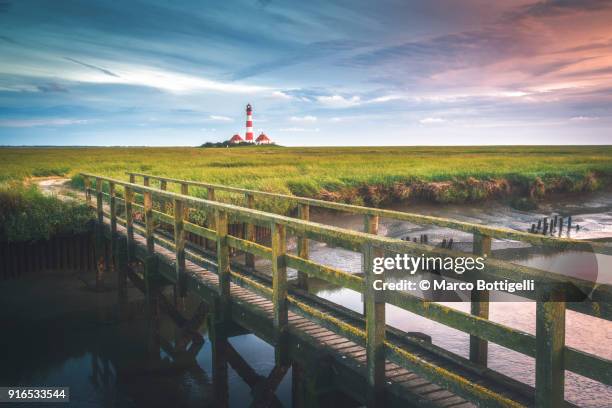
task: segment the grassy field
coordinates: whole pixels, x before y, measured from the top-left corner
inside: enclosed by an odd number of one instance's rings
[[[553,192],[570,192],[600,189],[610,185],[612,178],[612,147],[589,147],[544,146],[540,147],[383,147],[285,148],[275,147],[217,148],[0,148],[0,181],[57,175],[71,177],[82,171],[98,173],[126,180],[125,171],[136,171],[194,180],[200,180],[255,189],[371,205],[379,205],[398,200],[421,199],[439,202],[460,202],[502,197],[521,196],[537,197]],[[81,182],[76,176],[74,181],[77,185]]]

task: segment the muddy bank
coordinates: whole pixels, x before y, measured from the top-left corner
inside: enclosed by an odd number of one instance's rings
[[[558,194],[572,194],[602,190],[612,188],[612,176],[605,174],[591,173],[580,176],[538,177],[531,177],[517,175],[503,178],[495,178],[479,179],[472,177],[465,179],[456,178],[451,180],[439,181],[427,181],[417,180],[406,182],[397,182],[391,185],[363,185],[331,191],[323,189],[316,194],[315,198],[332,201],[379,207],[401,202],[461,203],[483,201],[492,199],[501,200],[512,200],[516,207],[534,205],[538,200]]]

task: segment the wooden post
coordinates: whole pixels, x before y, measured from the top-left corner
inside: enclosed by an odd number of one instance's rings
[[[86,203],[89,208],[91,205],[91,180],[88,176],[84,176],[84,181],[85,193]]]
[[[229,246],[227,242],[228,228],[228,216],[226,212],[218,209],[215,214],[216,215],[217,233],[217,255],[219,284],[219,293],[221,301],[221,310],[224,318],[229,317],[228,308],[230,301],[230,271]]]
[[[134,233],[133,222],[132,205],[134,198],[133,190],[129,187],[125,187],[125,213],[127,236],[127,251],[128,261],[131,262],[135,259],[134,249]]]
[[[251,223],[246,223],[244,228],[245,236],[244,240],[253,241],[253,243],[256,239],[255,234],[255,225]],[[245,253],[245,264],[248,268],[255,269],[255,256],[250,253]],[[247,193],[245,195],[245,206],[248,208],[254,208],[254,198],[253,194]]]
[[[150,187],[150,178],[147,176],[143,176],[143,185],[148,187],[149,185]]]
[[[185,269],[185,245],[184,222],[184,202],[179,199],[174,199],[174,233],[176,260],[176,280],[174,292],[175,294],[175,305],[178,304],[178,297],[185,298],[185,291],[184,273]]]
[[[374,215],[366,214],[364,217],[364,232],[367,233],[377,235],[378,233],[379,221],[379,217],[378,215]]]
[[[181,194],[184,195],[189,195],[189,185],[186,183],[181,183]],[[184,220],[190,221],[189,220],[189,206],[184,206]]]
[[[384,347],[386,323],[385,306],[383,292],[374,289],[374,282],[377,280],[384,280],[384,274],[377,275],[373,273],[373,260],[380,252],[374,248],[371,243],[365,243],[363,249],[363,267],[365,274],[364,301],[366,325],[366,346],[367,368],[367,379],[369,387],[367,391],[367,406],[384,406],[385,362],[385,351]]]
[[[286,261],[285,257],[286,253],[286,233],[285,226],[280,224],[275,223],[271,225],[272,267],[272,280],[273,294],[272,298],[274,307],[274,326],[278,340],[287,332],[288,319],[287,290],[287,276]]]
[[[111,236],[113,240],[117,233],[117,225],[116,202],[116,196],[115,183],[111,182],[109,183],[110,189],[109,187],[110,199],[110,205],[111,227]]]
[[[97,218],[98,222],[96,226],[96,241],[95,245],[96,263],[96,278],[95,285],[98,290],[102,289],[104,277],[105,267],[104,262],[106,258],[105,255],[103,231],[103,204],[102,185],[102,181],[100,178],[96,178]]]
[[[469,349],[471,361],[486,368],[488,361],[488,342],[476,336],[470,334],[470,345]],[[485,290],[480,291],[475,289],[471,293],[471,314],[485,319],[489,319],[489,292]],[[491,237],[483,235],[476,231],[473,236],[473,255],[485,257],[491,255]]]
[[[144,210],[146,231],[146,235],[147,249],[149,254],[152,255],[154,254],[154,247],[155,243],[154,238],[154,223],[152,205],[152,196],[151,192],[146,191],[143,193],[144,197]]]
[[[212,213],[208,211],[207,216],[207,220],[208,220],[207,224],[209,228],[214,230],[216,229],[214,217]],[[215,201],[215,192],[214,188],[207,188],[207,199],[211,201]],[[205,239],[204,243],[205,243],[204,247],[209,249],[210,243],[209,245],[209,240]]]
[[[565,372],[564,361],[565,339],[565,310],[566,306],[560,293],[553,293],[547,296],[539,296],[536,308],[536,395],[535,406],[545,408],[551,408],[564,406],[564,384]]]
[[[129,174],[129,182],[133,184],[134,182],[135,184],[135,175],[133,174]]]
[[[297,244],[298,256],[304,259],[309,259],[309,242],[308,238],[299,235]],[[300,203],[298,206],[298,217],[303,220],[308,221],[310,212],[309,209],[309,205]],[[308,291],[308,275],[302,271],[298,271],[298,287],[304,290]]]
[[[97,195],[96,193],[97,203],[97,214],[98,222],[101,226],[103,223],[103,200],[102,185],[102,181],[99,177],[96,180],[96,189]]]
[[[364,232],[376,235],[378,234],[379,218],[377,215],[372,215],[366,214],[364,217]],[[365,260],[362,253],[362,271],[365,277],[366,272],[367,273]],[[362,297],[363,305],[363,313],[365,316],[366,312],[365,299],[364,300],[365,293]],[[416,237],[415,237],[413,242],[417,242]]]
[[[116,202],[116,191],[114,182],[109,182],[110,210],[111,233],[110,238],[110,250],[105,259],[105,263],[107,270],[110,270],[111,264],[115,273],[117,273],[118,269],[116,264],[117,248],[118,241],[117,240],[118,235],[117,232],[117,225]]]
[[[165,197],[161,197],[159,198],[160,202],[160,211],[165,212],[169,211],[168,206],[169,208],[169,202]],[[167,182],[164,180],[160,180],[160,189],[166,192],[167,188]]]

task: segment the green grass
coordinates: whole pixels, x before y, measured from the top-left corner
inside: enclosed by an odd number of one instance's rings
[[[62,175],[73,176],[82,171],[126,179],[125,171],[136,171],[194,180],[199,180],[261,190],[375,205],[391,200],[409,197],[417,197],[442,202],[456,202],[478,200],[491,197],[507,189],[509,194],[538,195],[553,191],[579,191],[599,189],[608,184],[612,176],[612,147],[539,146],[535,147],[329,147],[309,148],[247,147],[238,149],[218,148],[0,148],[0,180],[20,179],[40,175]],[[509,185],[495,185],[482,181],[503,181]]]
[[[64,202],[54,197],[45,196],[34,186],[25,186],[18,181],[0,183],[0,241],[31,241],[48,239],[52,236],[82,232],[88,228],[88,222],[93,219],[93,212],[83,204],[78,204],[74,202]]]

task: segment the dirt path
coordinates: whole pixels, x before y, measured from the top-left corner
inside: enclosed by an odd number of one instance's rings
[[[74,200],[84,193],[71,187],[69,178],[57,177],[46,177],[44,178],[32,178],[28,180],[31,183],[37,185],[42,193],[46,195],[53,196],[65,201]]]

